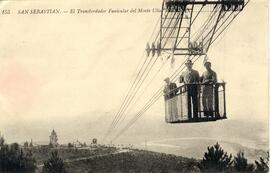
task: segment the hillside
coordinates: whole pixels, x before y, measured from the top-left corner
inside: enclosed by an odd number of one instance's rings
[[[165,172],[163,171],[172,172],[189,172],[193,170],[195,171],[199,170],[198,165],[198,160],[192,159],[187,158],[179,156],[143,150],[126,148],[118,148],[101,146],[93,148],[82,148],[78,149],[74,148],[51,148],[43,146],[42,148],[33,148],[31,149],[33,156],[37,161],[37,173],[41,173],[42,171],[44,161],[50,157],[51,152],[57,150],[60,158],[63,159],[67,173],[82,173],[86,172],[101,173],[119,173],[134,172],[138,173],[151,172]]]
[[[172,173],[177,172],[199,172],[199,169],[197,165],[198,162],[195,160],[173,155],[159,153],[147,151],[139,150],[129,150],[131,151],[115,154],[111,154],[100,157],[94,157],[86,160],[80,161],[76,161],[66,164],[67,172],[78,173],[86,172],[101,173],[125,173],[129,172],[133,173],[143,173],[150,172],[155,173],[164,172],[168,172]]]
[[[212,149],[203,150],[208,153],[198,159],[188,158],[171,154],[160,153],[160,151],[156,152],[145,150],[136,149],[128,147],[114,147],[101,145],[87,146],[79,148],[64,146],[64,145],[53,148],[46,146],[40,146],[21,148],[24,151],[21,151],[18,144],[11,144],[10,146],[6,145],[3,147],[9,150],[3,150],[2,155],[0,152],[0,162],[10,164],[4,165],[0,165],[1,166],[0,170],[6,170],[11,169],[12,165],[15,165],[17,172],[23,168],[19,166],[23,163],[34,163],[31,172],[42,173],[44,169],[49,173],[55,172],[62,173],[127,173],[178,173],[207,171],[212,169],[218,171],[233,172],[237,169],[235,159],[227,157],[227,152],[223,151],[222,147],[218,144],[211,146]],[[252,164],[248,172],[264,172],[269,169],[264,159],[259,166]],[[24,153],[26,153],[26,162],[19,160]],[[4,153],[9,153],[7,158]],[[248,163],[246,159],[243,157],[246,163]],[[61,166],[61,171],[57,169]],[[229,159],[226,161],[222,160],[224,159]]]

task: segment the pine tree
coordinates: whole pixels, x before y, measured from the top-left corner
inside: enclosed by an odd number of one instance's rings
[[[66,173],[63,160],[58,156],[58,152],[56,151],[55,151],[51,153],[51,157],[44,163],[43,172],[46,173]]]
[[[29,143],[27,142],[28,141],[24,142],[24,147],[27,148],[29,147]]]
[[[0,150],[1,148],[4,144],[5,142],[4,138],[0,136]]]
[[[234,167],[235,171],[240,172],[252,172],[254,170],[254,166],[253,164],[249,164],[247,159],[245,157],[243,152],[240,152],[236,154],[238,155],[234,157]]]
[[[16,143],[11,144],[10,146],[4,143],[1,144],[0,153],[0,172],[14,172],[29,173],[34,172],[36,167],[35,164],[36,163],[34,157],[33,159],[32,155],[25,155],[22,149],[20,149],[20,146]]]
[[[269,172],[269,152],[268,150],[267,155],[266,162],[261,156],[259,161],[256,160],[255,162],[256,166],[255,172],[261,173],[265,173]]]
[[[215,172],[218,171],[224,171],[230,169],[233,162],[232,160],[232,156],[231,154],[229,155],[222,149],[218,143],[217,142],[214,146],[208,147],[208,151],[206,152],[205,153],[202,162],[201,160],[200,168],[204,171],[210,172],[211,171]]]

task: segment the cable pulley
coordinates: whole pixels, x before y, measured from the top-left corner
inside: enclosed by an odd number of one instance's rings
[[[153,58],[156,54],[158,57],[161,55],[161,48],[162,50],[161,45],[161,44],[159,41],[155,46],[155,43],[152,43],[151,48],[150,45],[151,44],[147,43],[146,47],[145,51],[146,49],[147,57],[149,57],[151,53]]]

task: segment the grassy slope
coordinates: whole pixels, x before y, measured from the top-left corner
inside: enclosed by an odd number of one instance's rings
[[[122,172],[124,173],[129,172],[143,173],[150,172],[156,173],[161,172],[189,172],[193,170],[194,172],[198,172],[197,161],[192,159],[188,159],[183,157],[153,152],[140,150],[131,150],[130,152],[114,154],[93,158],[87,160],[69,163],[66,166],[68,172],[76,173],[89,172],[97,173]]]

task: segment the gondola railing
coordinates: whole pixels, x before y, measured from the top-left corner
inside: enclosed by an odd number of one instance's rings
[[[221,119],[226,119],[226,103],[225,88],[225,84],[223,81],[222,83],[206,84],[199,83],[197,84],[185,84],[173,90],[168,93],[164,94],[165,102],[165,119],[167,123],[195,122],[209,121],[213,121]],[[196,96],[191,98],[190,98],[191,91],[187,92],[191,87],[196,89]],[[194,105],[192,99],[196,99],[198,105]],[[195,113],[193,107],[195,106],[197,111]]]

